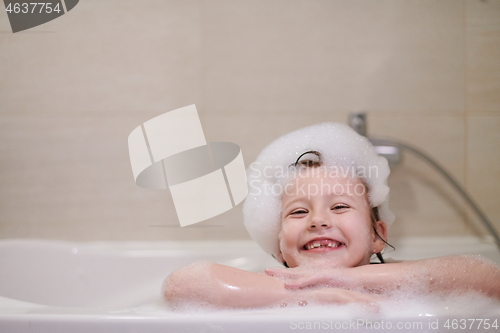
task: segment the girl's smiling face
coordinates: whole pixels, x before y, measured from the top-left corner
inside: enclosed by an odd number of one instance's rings
[[[309,168],[307,172],[296,177],[292,183],[288,185],[282,198],[281,221],[281,229],[279,237],[282,260],[286,262],[289,267],[296,267],[300,265],[331,267],[353,267],[368,264],[372,254],[382,251],[385,243],[374,232],[371,219],[371,208],[368,202],[366,188],[361,180],[348,178],[319,171],[315,168]],[[386,224],[378,220],[374,226],[381,237],[385,239],[386,235]]]

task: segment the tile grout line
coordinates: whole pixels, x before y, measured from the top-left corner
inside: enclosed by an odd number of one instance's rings
[[[206,40],[205,28],[206,26],[206,1],[203,0],[201,3],[201,17],[200,21],[201,21],[200,33],[201,63],[200,65],[201,69],[200,89],[199,96],[201,104],[200,106],[202,109],[206,109],[206,89],[207,85],[206,78],[206,44],[205,46]]]
[[[466,0],[462,0],[462,23],[463,57],[463,87],[462,91],[463,97],[462,121],[463,127],[463,146],[462,150],[463,154],[463,187],[467,192],[467,166],[468,162],[467,155],[467,75],[467,16],[467,7]],[[465,207],[462,212],[462,218],[466,227],[469,223],[469,215],[467,207]]]
[[[464,88],[463,92],[464,96],[464,110],[463,114],[464,134],[464,185],[465,190],[469,190],[468,181],[468,141],[469,137],[468,110],[468,93],[467,95],[468,87],[468,55],[467,51],[468,49],[467,26],[467,1],[463,0],[463,29],[464,51]]]

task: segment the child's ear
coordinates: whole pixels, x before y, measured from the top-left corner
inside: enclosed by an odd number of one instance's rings
[[[377,233],[375,234],[374,232],[374,239],[373,237],[374,247],[374,253],[378,253],[382,251],[383,250],[385,246],[385,242],[387,238],[387,227],[384,221],[376,221],[374,227]]]

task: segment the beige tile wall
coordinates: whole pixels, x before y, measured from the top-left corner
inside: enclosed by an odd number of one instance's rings
[[[41,238],[75,240],[145,240],[246,238],[240,207],[192,227],[178,228],[172,199],[167,191],[145,190],[134,185],[128,157],[127,136],[138,125],[158,114],[196,102],[208,141],[233,141],[241,146],[247,166],[272,139],[293,129],[323,121],[345,122],[350,111],[368,110],[369,135],[400,139],[431,154],[464,185],[500,230],[500,149],[500,0],[441,1],[357,0],[234,0],[142,1],[140,5],[118,0],[85,0],[63,17],[29,30],[12,35],[6,13],[0,10],[0,238]],[[449,185],[426,164],[406,153],[403,163],[395,168],[390,179],[392,207],[398,217],[389,236],[485,234],[482,227]]]
[[[500,208],[499,204],[500,184],[500,36],[500,1],[466,1],[466,39],[467,43],[466,56],[466,69],[467,85],[465,94],[466,98],[466,114],[465,118],[466,134],[466,186],[487,215],[494,221],[497,231],[500,230]]]

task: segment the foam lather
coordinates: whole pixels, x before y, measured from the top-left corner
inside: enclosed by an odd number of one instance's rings
[[[348,126],[340,123],[322,123],[294,131],[279,138],[265,148],[247,170],[247,176],[249,187],[249,192],[243,206],[244,224],[250,235],[265,251],[277,257],[280,252],[278,236],[280,231],[281,188],[285,185],[289,176],[286,172],[302,153],[309,151],[319,151],[322,155],[322,160],[325,167],[336,167],[342,170],[356,170],[355,176],[362,178],[368,187],[369,199],[371,207],[378,207],[380,220],[384,221],[389,227],[394,220],[394,215],[388,208],[389,190],[386,182],[390,172],[387,160],[377,154],[374,148],[367,138],[361,136]],[[303,158],[308,158],[314,155],[307,155]]]
[[[128,141],[130,160],[135,181],[138,186],[150,189],[170,189],[177,214],[181,226],[190,225],[210,218],[220,214],[232,208],[244,200],[248,191],[243,156],[239,146],[229,142],[212,142],[207,144],[195,105],[190,105],[161,115],[147,121],[133,130],[129,136]]]

